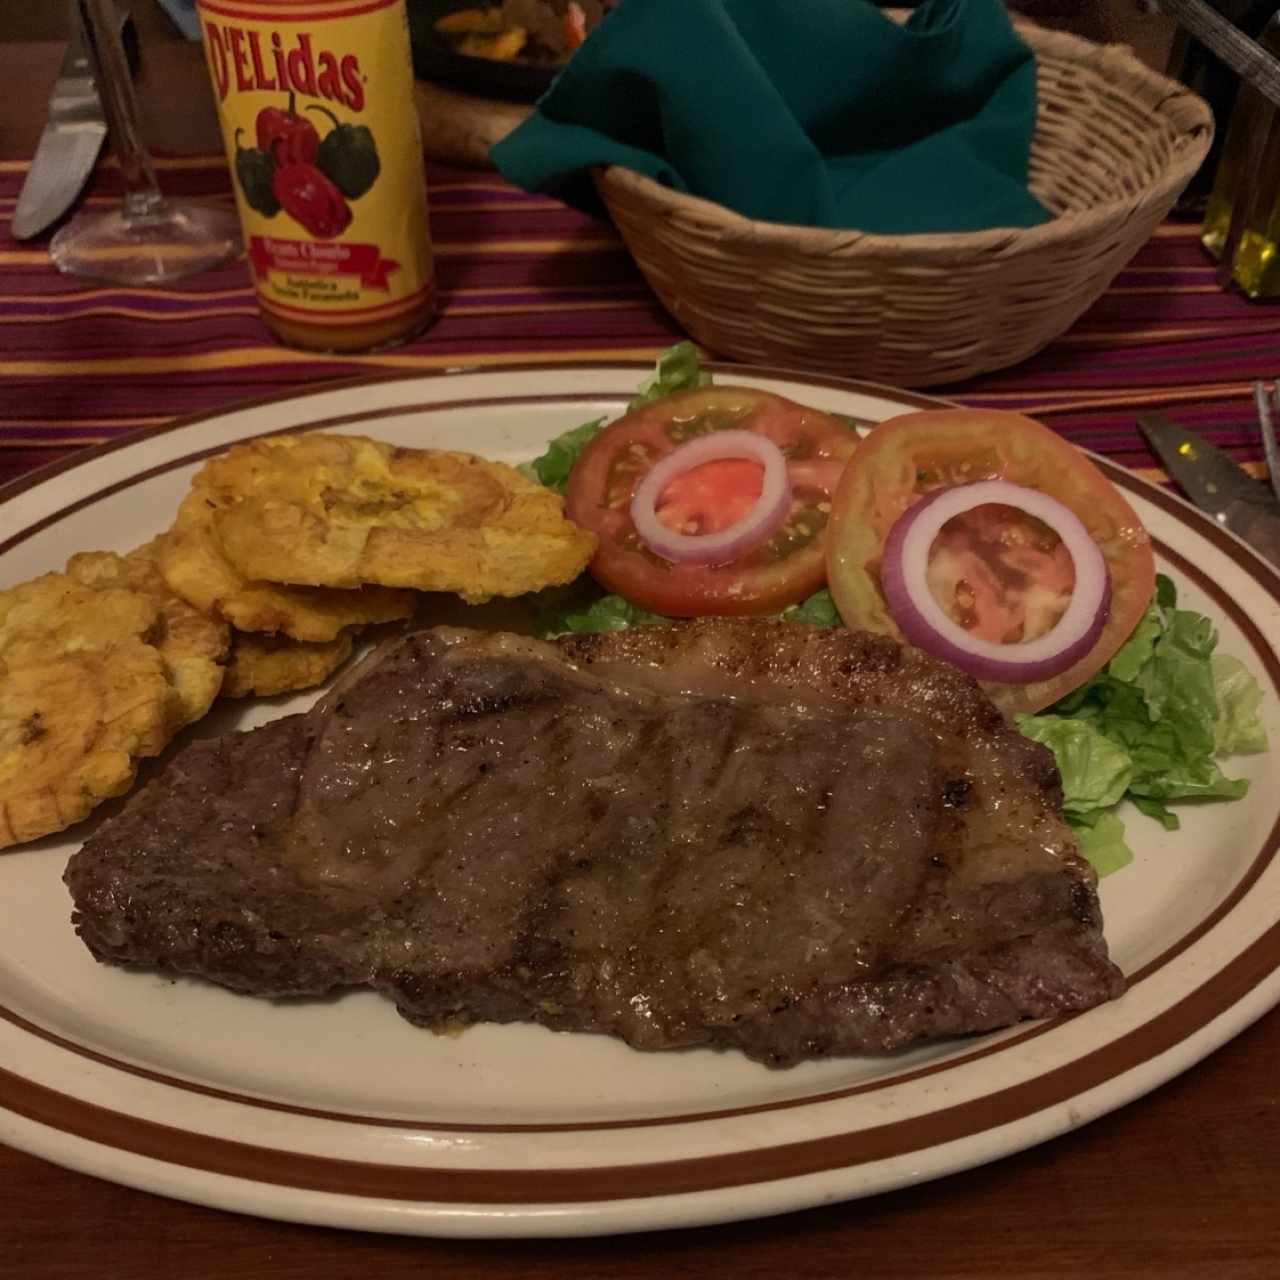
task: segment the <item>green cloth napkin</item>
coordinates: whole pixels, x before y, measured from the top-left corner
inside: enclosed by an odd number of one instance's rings
[[[588,167],[613,163],[640,171],[674,188],[710,199],[755,219],[886,233],[944,232],[1040,224],[1051,216],[1026,188],[1029,148],[1036,115],[1035,71],[1032,50],[1014,33],[1002,0],[927,0],[899,27],[867,0],[622,0],[568,63],[527,121],[490,150],[493,162],[506,177],[526,190],[552,193],[582,209],[600,213]]]

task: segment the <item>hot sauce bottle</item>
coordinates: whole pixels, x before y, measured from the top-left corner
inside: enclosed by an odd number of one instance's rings
[[[204,43],[256,291],[264,322],[284,343],[333,352],[369,349],[408,339],[428,325],[434,311],[434,283],[423,159],[416,111],[405,0],[198,0]]]

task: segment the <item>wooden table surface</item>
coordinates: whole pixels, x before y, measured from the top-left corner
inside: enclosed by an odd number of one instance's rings
[[[999,1163],[877,1198],[742,1224],[629,1237],[563,1241],[463,1242],[389,1237],[290,1225],[209,1210],[98,1181],[0,1146],[0,1273],[15,1280],[252,1277],[256,1280],[314,1280],[318,1277],[599,1277],[736,1275],[742,1277],[986,1277],[1003,1274],[1027,1280],[1054,1277],[1264,1277],[1280,1275],[1280,1016],[1274,1012],[1185,1075],[1094,1124]],[[200,51],[183,44],[148,0],[135,0],[145,55],[139,90],[146,107],[144,129],[153,145],[183,151],[210,150],[218,141]],[[10,4],[0,16],[0,74],[6,87],[6,108],[0,116],[0,160],[29,158],[43,121],[44,102],[61,53],[53,20]]]

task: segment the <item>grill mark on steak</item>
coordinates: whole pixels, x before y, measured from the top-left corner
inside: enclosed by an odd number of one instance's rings
[[[69,862],[76,930],[99,959],[199,975],[259,996],[314,995],[361,984],[385,991],[409,1020],[435,1029],[480,1021],[534,1020],[556,1029],[607,1031],[642,1049],[731,1046],[774,1066],[830,1054],[893,1049],[924,1037],[969,1033],[1094,1004],[1121,992],[1124,980],[1107,958],[1093,876],[1059,815],[1060,786],[1050,753],[1013,731],[968,677],[883,638],[783,624],[707,621],[556,642],[437,629],[390,641],[306,714],[186,748]]]

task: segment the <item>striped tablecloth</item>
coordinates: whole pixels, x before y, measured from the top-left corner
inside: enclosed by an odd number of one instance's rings
[[[95,285],[61,276],[47,260],[47,238],[23,245],[8,239],[8,223],[27,165],[0,163],[0,482],[76,449],[240,400],[365,372],[530,361],[650,357],[681,334],[650,292],[613,230],[552,200],[519,192],[493,173],[431,166],[429,176],[440,291],[440,318],[413,344],[373,355],[339,358],[290,350],[273,341],[258,319],[246,266],[241,262],[162,290]],[[1080,323],[1039,356],[1013,369],[938,390],[968,404],[1023,409],[1074,440],[1154,479],[1164,478],[1133,423],[1142,408],[1163,406],[1261,472],[1261,452],[1250,391],[1253,379],[1280,376],[1280,306],[1252,303],[1219,290],[1192,224],[1167,223]],[[184,157],[159,161],[161,181],[170,193],[230,197],[227,169],[221,157]],[[116,199],[118,172],[104,163],[87,200],[105,207]]]

